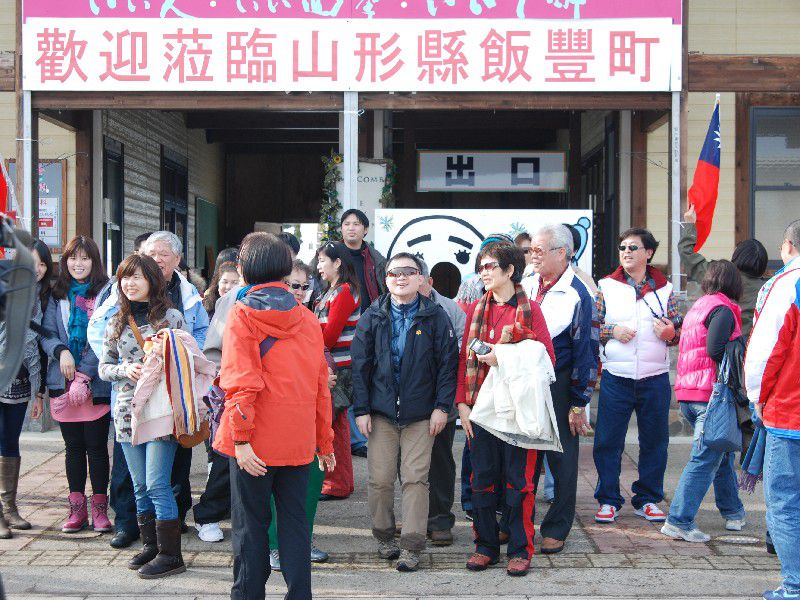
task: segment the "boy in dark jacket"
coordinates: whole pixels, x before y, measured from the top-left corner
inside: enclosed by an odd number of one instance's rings
[[[359,321],[351,348],[355,415],[359,430],[369,438],[369,505],[373,534],[379,542],[378,555],[384,559],[398,559],[398,571],[417,571],[419,564],[419,553],[425,548],[428,512],[428,477],[434,439],[444,428],[455,397],[458,354],[456,335],[444,310],[435,303],[419,294],[421,266],[417,258],[407,253],[400,253],[389,260],[386,281],[390,293],[382,296],[372,304]],[[403,485],[403,524],[399,547],[395,542],[394,485],[398,475],[398,461]]]

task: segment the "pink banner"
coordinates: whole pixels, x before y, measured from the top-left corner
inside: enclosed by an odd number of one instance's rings
[[[456,18],[523,19],[621,19],[670,18],[674,24],[680,24],[682,12],[681,0],[67,0],[24,0],[23,17],[74,18],[202,18],[206,19],[255,18],[315,18],[452,19]]]

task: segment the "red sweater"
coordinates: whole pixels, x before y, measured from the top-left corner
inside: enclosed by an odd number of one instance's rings
[[[349,284],[344,284],[327,293],[321,298],[316,310],[322,329],[325,347],[331,354],[337,367],[351,366],[351,360],[350,349],[356,326],[361,314],[360,303],[353,295]]]
[[[492,300],[490,304],[486,334],[481,340],[488,343],[495,344],[501,337],[503,326],[515,323],[516,319],[516,306],[509,303],[500,306]],[[459,359],[456,399],[456,403],[463,403],[468,404],[466,397],[466,368],[467,348],[470,341],[469,336],[471,324],[475,309],[479,301],[475,301],[467,308],[466,322]],[[544,344],[552,362],[555,366],[555,354],[551,338],[540,306],[535,302],[531,302],[532,328],[536,340]],[[488,365],[482,365],[482,369],[489,370]],[[488,335],[494,330],[494,336]]]

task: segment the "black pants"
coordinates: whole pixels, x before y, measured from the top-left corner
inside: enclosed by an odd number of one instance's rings
[[[120,444],[115,441],[114,448],[114,463],[112,471],[111,482],[110,504],[115,513],[115,531],[139,532],[136,523],[136,507],[132,481]],[[179,511],[179,517],[182,523],[192,505],[191,488],[189,477],[191,466],[192,449],[178,445],[171,473],[171,483]]]
[[[473,525],[476,536],[476,552],[495,558],[500,554],[499,530],[497,511],[501,489],[505,494],[505,505],[503,509],[503,520],[507,521],[509,537],[508,558],[520,557],[530,559],[533,554],[535,501],[534,480],[537,463],[537,451],[513,446],[496,438],[478,425],[472,424],[474,438],[469,441],[473,471],[472,480],[472,496],[474,519]]]
[[[452,511],[454,501],[456,466],[452,451],[457,424],[453,421],[448,423],[445,427],[435,438],[431,458],[431,464],[429,474],[429,514],[427,527],[429,531],[444,531],[451,530],[455,523],[455,517]]]
[[[209,462],[211,466],[205,489],[198,502],[193,508],[194,522],[200,525],[218,522],[229,518],[231,509],[230,473],[229,466],[229,458],[208,449]]]
[[[578,474],[579,444],[579,437],[571,434],[569,426],[569,418],[571,394],[570,386],[571,380],[570,370],[566,369],[556,373],[556,382],[550,387],[561,442],[563,449],[563,453],[548,451],[539,454],[546,456],[554,481],[554,500],[540,526],[541,535],[559,540],[566,540],[574,521],[576,509],[576,498]],[[543,460],[540,459],[537,469],[536,478],[537,484],[543,468]]]
[[[232,510],[232,546],[234,557],[234,582],[231,592],[231,600],[260,600],[265,598],[265,586],[270,574],[268,530],[271,522],[270,499],[274,493],[278,523],[277,527],[282,573],[288,588],[285,600],[306,600],[311,598],[310,533],[305,508],[309,471],[309,465],[285,467],[269,467],[268,472],[260,477],[254,477],[238,467],[235,459],[230,458],[230,471]]]
[[[60,426],[65,445],[65,458],[67,478],[70,492],[76,492],[85,493],[87,473],[87,465],[93,493],[105,495],[108,489],[109,479],[109,466],[108,443],[110,418],[110,412],[94,421],[84,422],[61,422]]]

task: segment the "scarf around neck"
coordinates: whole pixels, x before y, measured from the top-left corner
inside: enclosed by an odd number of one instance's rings
[[[87,328],[94,306],[94,298],[87,297],[91,282],[80,283],[72,278],[67,294],[70,307],[67,329],[69,349],[78,368],[84,349],[87,343]]]
[[[365,242],[361,252],[364,263],[364,270],[365,280],[367,288],[364,292],[368,295],[370,302],[373,302],[380,294],[377,278],[375,270],[375,265],[368,245]]]
[[[529,299],[520,284],[515,284],[515,296],[517,303],[514,328],[511,343],[516,343],[526,339],[536,340],[533,332],[532,311]],[[473,405],[489,370],[489,366],[479,362],[475,353],[468,349],[466,363],[466,397],[468,405]],[[491,304],[492,292],[486,292],[478,302],[475,308],[469,330],[467,345],[476,338],[482,341],[487,341],[488,317]]]

